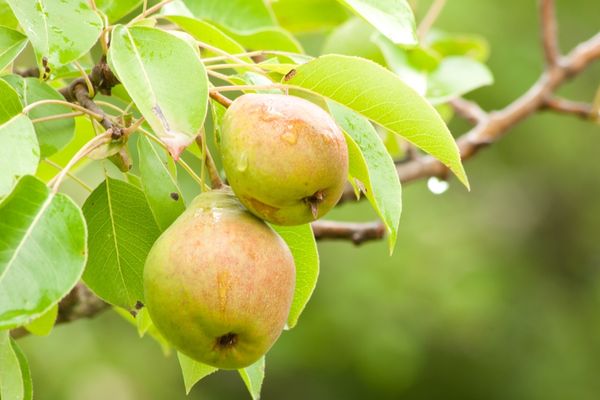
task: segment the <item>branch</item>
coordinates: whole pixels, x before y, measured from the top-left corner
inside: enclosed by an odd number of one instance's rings
[[[109,305],[97,297],[82,283],[79,283],[60,301],[57,319],[55,324],[60,324],[84,318],[91,318],[97,315],[103,311],[109,308]],[[30,334],[27,330],[21,327],[11,331],[11,336],[16,339]]]
[[[540,0],[541,33],[542,43],[547,66],[555,66],[559,61],[560,56],[557,33],[557,25],[555,13],[555,7],[554,0]]]
[[[587,103],[577,102],[559,98],[549,98],[544,105],[544,109],[560,113],[573,115],[585,119],[595,121],[600,121],[600,113],[593,110],[593,106]]]
[[[351,240],[355,245],[359,245],[365,242],[373,240],[378,240],[383,238],[385,234],[385,228],[382,222],[355,223],[321,220],[311,223],[313,231],[316,240],[325,240],[329,239],[346,240]]]

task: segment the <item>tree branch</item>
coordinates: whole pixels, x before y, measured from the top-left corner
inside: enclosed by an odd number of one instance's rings
[[[555,14],[555,5],[554,0],[540,0],[541,33],[541,36],[544,53],[547,66],[552,67],[556,65],[559,61],[560,55],[558,43],[558,36],[557,22]]]
[[[595,121],[600,121],[600,113],[594,111],[591,104],[581,102],[577,102],[559,98],[550,98],[545,101],[544,105],[544,109],[560,113],[573,115],[585,119]]]
[[[316,240],[325,240],[329,239],[346,240],[351,240],[355,245],[359,245],[365,242],[373,240],[378,240],[383,238],[385,234],[385,228],[382,222],[355,223],[322,220],[316,221],[311,224],[313,231]]]

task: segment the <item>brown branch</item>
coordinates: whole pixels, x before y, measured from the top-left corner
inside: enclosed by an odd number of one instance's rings
[[[232,100],[231,100],[218,92],[212,91],[209,92],[210,97],[222,105],[226,108],[227,108],[232,104]]]
[[[550,98],[544,102],[544,109],[560,113],[574,115],[584,119],[588,119],[594,121],[600,121],[600,113],[594,111],[591,104],[581,102],[577,102],[559,98]]]
[[[356,246],[368,241],[382,239],[385,235],[385,228],[382,222],[355,223],[321,220],[316,221],[311,224],[313,231],[316,240],[325,240],[329,239],[346,240],[351,240]]]
[[[475,125],[483,122],[488,119],[488,115],[477,103],[461,98],[457,98],[450,101],[450,103],[454,110],[456,114],[470,122]]]
[[[559,62],[560,56],[558,41],[558,35],[557,22],[555,14],[555,5],[554,0],[540,0],[541,37],[546,63],[550,67],[554,66]]]
[[[206,149],[205,161],[205,165],[209,173],[210,178],[211,182],[211,188],[216,189],[223,187],[224,183],[219,174],[215,163],[213,158],[208,149],[204,144],[202,134],[196,136],[196,142],[201,151],[204,152]]]
[[[96,296],[82,283],[78,283],[59,303],[58,315],[56,320],[55,325],[65,323],[84,318],[90,318],[94,317],[103,311],[109,308],[109,305]],[[11,331],[11,336],[16,339],[30,334],[25,328],[21,327]]]

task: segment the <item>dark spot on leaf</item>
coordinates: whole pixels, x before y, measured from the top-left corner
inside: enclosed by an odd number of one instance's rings
[[[170,192],[170,196],[174,201],[178,201],[179,199],[179,194],[176,192],[172,192],[171,194]]]
[[[297,71],[296,69],[291,69],[284,77],[284,81],[287,81],[291,79],[296,75]]]
[[[144,307],[144,304],[140,301],[138,300],[135,305],[136,310],[138,310]]]

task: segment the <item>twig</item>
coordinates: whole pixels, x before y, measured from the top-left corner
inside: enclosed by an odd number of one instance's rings
[[[96,112],[92,110],[89,110],[84,107],[80,105],[75,104],[66,101],[54,99],[43,99],[30,104],[23,108],[22,113],[26,114],[36,107],[49,104],[60,105],[77,110],[82,113],[87,114],[94,118],[99,120],[103,118],[102,114]]]
[[[456,113],[463,118],[464,118],[473,124],[483,123],[488,117],[488,115],[477,103],[461,98],[457,98],[450,101],[450,103]]]
[[[158,11],[165,5],[173,1],[174,0],[162,0],[162,1],[153,6],[149,8],[144,10],[141,14],[132,19],[126,26],[130,26],[140,20],[145,18],[150,15]]]
[[[546,100],[544,104],[544,109],[546,109],[560,113],[571,114],[580,117],[584,119],[589,119],[595,121],[600,120],[600,114],[593,111],[592,105],[585,103],[572,101],[559,98],[551,98]]]
[[[385,234],[385,228],[382,222],[355,223],[321,220],[316,221],[311,224],[315,238],[319,240],[335,239],[340,240],[351,240],[355,245],[359,245],[365,242],[373,240],[378,240],[383,238]]]
[[[82,180],[75,175],[68,171],[67,176],[72,179],[79,184],[86,190],[90,193],[94,190]],[[59,171],[63,171],[63,167],[58,164],[47,158],[44,158],[42,161],[55,168]]]
[[[446,0],[434,0],[427,12],[425,16],[419,25],[417,30],[417,34],[420,40],[423,40],[428,32],[443,9],[446,3]]]
[[[203,140],[202,134],[199,134],[195,139],[197,144],[202,151],[205,165],[209,173],[212,188],[215,189],[223,187],[224,183],[219,174],[215,163],[208,149]]]
[[[83,115],[85,114],[81,112],[72,112],[70,113],[58,114],[50,115],[43,117],[37,118],[30,120],[34,123],[38,123],[62,119],[72,118]]]
[[[546,63],[548,67],[554,67],[559,61],[560,55],[558,43],[557,30],[557,25],[555,13],[555,5],[554,0],[540,0],[541,33],[542,42]]]
[[[210,97],[222,105],[226,108],[227,108],[232,104],[232,100],[228,98],[217,92],[210,91],[212,92],[209,92]]]

